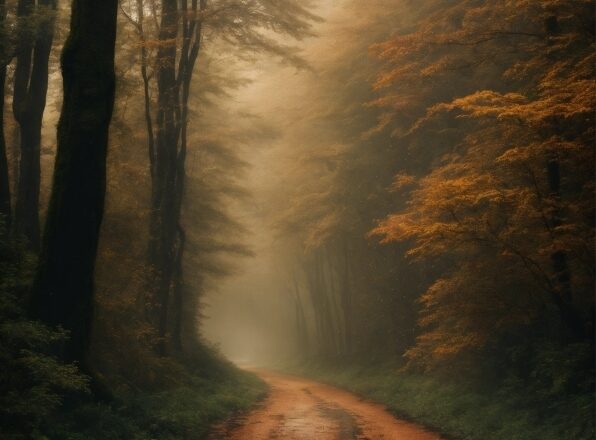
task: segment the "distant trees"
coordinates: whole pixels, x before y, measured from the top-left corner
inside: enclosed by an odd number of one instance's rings
[[[547,346],[578,348],[570,361],[581,371],[589,362],[585,354],[593,342],[594,308],[593,287],[594,241],[594,54],[590,48],[595,35],[591,1],[515,2],[431,1],[380,3],[373,19],[355,2],[350,3],[366,28],[378,31],[357,42],[347,36],[342,40],[343,52],[322,66],[325,73],[310,83],[314,117],[298,123],[293,136],[303,140],[291,155],[296,166],[288,171],[289,186],[282,188],[292,199],[278,219],[279,237],[297,255],[290,265],[299,275],[310,336],[321,354],[343,357],[404,356],[411,368],[439,368],[452,371],[471,365],[478,376],[490,371],[496,361],[505,366],[500,377],[513,373],[547,377],[544,361],[564,369],[565,359],[553,357]],[[371,57],[360,64],[367,49]],[[358,34],[356,22],[349,35]],[[337,341],[352,341],[344,347]]]
[[[284,180],[280,184],[272,207],[281,255],[291,251],[294,256],[288,263],[288,272],[296,274],[300,288],[300,297],[306,320],[310,354],[345,358],[366,355],[394,356],[412,343],[414,322],[412,302],[419,292],[420,273],[406,266],[398,252],[365,239],[376,218],[381,218],[393,203],[386,189],[391,185],[397,161],[404,158],[397,154],[390,138],[373,130],[380,112],[377,107],[367,104],[376,98],[368,82],[380,66],[373,57],[368,57],[368,47],[392,31],[400,20],[411,20],[412,12],[391,2],[382,2],[371,9],[356,2],[348,2],[345,10],[359,18],[345,28],[337,24],[327,31],[342,49],[338,51],[330,42],[316,50],[329,56],[315,59],[316,76],[306,81],[304,88],[304,109],[297,103],[298,111],[283,142],[288,144],[288,162],[283,170]],[[294,305],[292,289],[288,289],[289,303]]]
[[[15,232],[27,239],[34,250],[39,248],[40,235],[39,216],[40,166],[40,151],[42,120],[45,107],[48,84],[49,59],[53,41],[56,0],[19,0],[17,8],[17,26],[18,38],[15,49],[16,66],[14,75],[13,108],[14,117],[19,127],[20,154],[19,163],[19,176],[16,191],[15,218]]]
[[[298,39],[308,34],[311,22],[315,17],[297,2],[287,1],[280,5],[260,1],[242,2],[222,0],[209,2],[205,0],[189,2],[164,1],[151,3],[138,1],[123,3],[123,11],[135,29],[140,41],[140,72],[143,82],[146,126],[152,189],[149,247],[149,260],[155,276],[150,283],[149,315],[158,331],[157,351],[163,356],[170,350],[181,352],[183,348],[181,333],[184,306],[193,300],[183,295],[183,258],[187,235],[182,220],[183,199],[186,185],[186,159],[188,154],[189,112],[191,86],[196,64],[204,44],[203,34],[207,28],[215,34],[210,37],[215,44],[230,44],[240,59],[257,53],[268,52],[301,66],[302,60],[289,48],[266,36],[262,29],[266,29]]]

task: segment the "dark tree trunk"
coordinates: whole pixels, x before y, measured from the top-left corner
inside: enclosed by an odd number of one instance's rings
[[[4,225],[6,232],[10,229],[12,214],[11,210],[10,185],[4,128],[4,106],[6,75],[6,67],[9,57],[7,48],[5,46],[6,43],[3,38],[0,42],[0,90],[2,94],[0,101],[0,217],[3,217]],[[3,25],[6,17],[5,0],[0,0],[0,25]]]
[[[159,38],[162,42],[158,51],[157,60],[158,103],[157,116],[157,138],[152,187],[153,194],[152,198],[150,252],[152,263],[158,274],[157,290],[158,314],[158,334],[160,339],[158,345],[158,354],[166,355],[168,343],[168,327],[170,316],[171,291],[173,287],[173,275],[176,268],[174,242],[177,228],[172,224],[175,174],[175,167],[178,145],[179,116],[177,111],[179,104],[179,96],[176,81],[176,57],[177,49],[175,44],[178,34],[178,13],[177,0],[163,0],[162,5],[162,13]]]
[[[337,325],[334,312],[335,306],[334,296],[333,275],[330,270],[327,278],[325,269],[327,257],[324,248],[319,251],[319,264],[318,262],[320,281],[320,293],[322,300],[322,307],[324,315],[325,332],[327,333],[327,338],[328,342],[326,352],[327,355],[337,355],[339,351]]]
[[[40,178],[40,151],[42,120],[45,108],[48,83],[48,67],[54,32],[54,18],[53,14],[56,4],[54,0],[40,0],[37,4],[32,0],[20,0],[18,7],[18,15],[22,18],[28,17],[37,9],[44,8],[46,14],[34,37],[22,39],[22,43],[18,49],[14,88],[13,110],[15,118],[20,128],[20,150],[19,177],[16,195],[15,218],[15,232],[25,237],[33,249],[39,249],[40,232],[38,206],[39,202]]]
[[[309,294],[312,306],[315,323],[315,334],[316,344],[315,351],[323,355],[326,343],[323,319],[322,308],[320,304],[320,297],[317,283],[316,266],[316,262],[308,263],[306,267]]]
[[[106,179],[106,160],[109,128],[114,102],[115,82],[114,59],[118,0],[74,0],[72,5],[71,30],[63,50],[61,63],[64,89],[64,100],[58,128],[58,145],[53,185],[38,269],[32,295],[32,310],[35,315],[51,325],[60,325],[71,333],[61,353],[64,359],[79,361],[84,369],[88,369],[86,359],[93,313],[93,276],[101,221],[103,216]]]
[[[295,313],[296,326],[297,338],[297,342],[301,355],[308,354],[309,350],[308,343],[308,330],[306,324],[306,319],[305,315],[297,279],[294,274],[293,281],[294,291]]]
[[[185,231],[181,229],[179,232],[180,242],[178,248],[178,254],[175,259],[176,266],[173,276],[175,284],[173,290],[174,295],[172,321],[172,329],[171,344],[174,351],[178,353],[183,353],[183,348],[182,331],[183,327],[185,299],[184,293],[183,270],[183,255],[186,238]]]
[[[580,340],[585,336],[581,318],[574,306],[573,301],[571,281],[571,274],[568,262],[567,254],[564,250],[558,249],[551,254],[551,260],[554,273],[552,284],[553,288],[552,297],[559,311],[560,317],[565,330],[564,339]],[[551,157],[547,163],[547,176],[550,196],[553,201],[553,206],[550,218],[551,226],[553,230],[562,224],[562,215],[560,211],[561,187],[561,173],[559,160],[555,157]]]
[[[342,281],[341,302],[344,322],[345,354],[349,356],[352,352],[352,304],[352,295],[350,281],[350,264],[347,234],[343,241],[343,266]]]
[[[551,281],[552,299],[558,310],[563,328],[562,339],[567,340],[580,340],[585,336],[581,319],[573,303],[571,279],[571,273],[568,262],[568,257],[565,251],[561,249],[555,249],[551,255],[551,264],[554,274]],[[556,154],[551,154],[546,160],[546,175],[549,194],[552,204],[550,215],[548,219],[550,229],[554,231],[556,237],[556,228],[562,225],[561,198],[561,163]],[[547,17],[544,21],[544,27],[547,38],[547,44],[552,44],[552,39],[560,32],[558,17],[554,15]],[[563,124],[556,120],[547,132],[547,136],[555,135],[562,136],[564,129]]]
[[[309,273],[309,289],[315,317],[316,327],[319,344],[318,348],[321,355],[326,356],[336,354],[337,350],[336,336],[334,330],[332,307],[327,289],[324,271],[324,258],[321,250],[316,250],[313,256]]]
[[[153,123],[149,93],[149,78],[147,74],[147,56],[145,48],[141,49],[141,73],[144,81],[146,116],[152,184],[149,249],[149,260],[156,275],[154,286],[156,308],[149,313],[157,328],[159,339],[156,351],[161,355],[166,355],[169,347],[178,351],[182,350],[181,334],[183,325],[182,307],[185,302],[183,286],[182,259],[184,254],[185,236],[181,221],[181,214],[185,182],[185,165],[187,144],[188,104],[193,68],[198,57],[201,41],[201,25],[198,12],[206,8],[206,0],[193,0],[189,6],[187,0],[163,0],[162,5],[159,38],[161,42],[156,58],[157,86],[158,96],[155,123]],[[142,43],[146,40],[143,31],[142,1],[137,3],[139,17],[136,25]],[[182,44],[178,47],[177,42],[180,35]]]
[[[341,309],[341,295],[340,288],[338,288],[337,271],[334,265],[333,252],[330,245],[326,245],[322,252],[325,264],[323,264],[323,276],[325,273],[325,265],[327,269],[327,277],[324,277],[324,290],[328,298],[329,308],[330,327],[333,336],[334,346],[333,345],[334,354],[340,355],[344,353],[344,330],[343,315]]]
[[[6,147],[4,128],[4,94],[6,78],[6,66],[0,66],[0,89],[2,93],[2,97],[0,100],[0,216],[3,217],[5,232],[10,229],[12,217],[10,190],[10,185]]]

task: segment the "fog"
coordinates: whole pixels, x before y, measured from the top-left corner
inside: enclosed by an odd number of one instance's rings
[[[338,123],[329,119],[329,113],[334,111],[336,103],[326,101],[327,95],[337,93],[332,87],[342,87],[341,78],[352,81],[357,89],[370,89],[368,72],[350,71],[350,64],[355,67],[360,63],[374,63],[366,45],[381,35],[388,36],[387,15],[394,15],[395,3],[390,1],[370,1],[363,8],[351,1],[327,0],[318,2],[313,11],[322,20],[312,28],[315,35],[295,44],[309,66],[302,69],[282,64],[274,57],[260,57],[256,63],[244,68],[241,73],[252,82],[235,93],[233,101],[224,104],[248,111],[264,121],[276,135],[272,140],[254,139],[243,146],[243,156],[251,165],[243,182],[250,194],[249,200],[232,206],[232,215],[248,228],[247,244],[255,255],[238,262],[234,275],[217,283],[217,287],[208,289],[204,299],[204,318],[201,331],[206,339],[217,346],[226,357],[241,364],[269,364],[294,358],[301,354],[296,344],[295,305],[292,299],[294,286],[293,260],[296,249],[289,247],[279,227],[280,217],[292,210],[294,188],[300,178],[314,179],[313,186],[324,185],[330,175],[309,173],[308,162],[326,154],[324,150],[342,148],[334,138]],[[355,109],[367,103],[356,95]],[[352,61],[346,59],[355,55],[360,59]],[[347,74],[341,72],[347,65]]]
[[[0,439],[48,438],[195,439],[438,438],[551,440],[594,438],[595,221],[595,104],[594,0],[8,0],[0,2],[0,80],[4,95],[0,111]]]

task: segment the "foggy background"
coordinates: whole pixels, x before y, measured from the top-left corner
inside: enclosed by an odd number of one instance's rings
[[[255,256],[238,261],[235,274],[207,291],[204,300],[205,307],[202,334],[219,348],[225,356],[238,363],[256,364],[282,361],[297,355],[294,307],[291,297],[293,286],[291,260],[295,250],[286,248],[276,224],[281,214],[291,208],[292,200],[289,196],[296,186],[296,180],[304,177],[324,180],[325,176],[305,176],[305,171],[300,169],[309,154],[321,144],[336,144],[335,127],[325,120],[334,105],[325,100],[326,94],[338,93],[345,85],[337,81],[338,64],[345,68],[346,57],[355,54],[360,58],[354,60],[352,81],[357,82],[359,88],[369,89],[373,76],[357,70],[359,62],[374,65],[374,57],[368,52],[368,43],[387,36],[397,23],[406,21],[406,17],[397,15],[395,2],[384,0],[367,1],[365,6],[355,6],[354,2],[342,0],[320,0],[313,12],[324,20],[313,27],[316,36],[307,38],[297,45],[310,68],[301,70],[292,66],[282,65],[275,59],[262,59],[241,72],[252,82],[237,92],[230,106],[248,110],[263,120],[277,136],[271,140],[256,140],[243,146],[243,157],[251,164],[245,179],[250,198],[232,208],[233,215],[248,228],[247,243]],[[365,98],[354,103],[354,107],[365,106]]]

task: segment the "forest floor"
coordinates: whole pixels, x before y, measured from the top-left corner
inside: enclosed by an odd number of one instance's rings
[[[399,420],[386,411],[385,407],[360,398],[352,394],[334,387],[299,377],[265,370],[251,370],[270,386],[270,394],[254,411],[231,419],[217,426],[208,439],[213,440],[267,440],[272,439],[301,440],[441,440],[440,436],[411,423]]]

